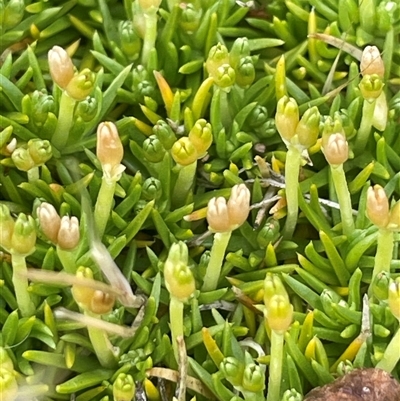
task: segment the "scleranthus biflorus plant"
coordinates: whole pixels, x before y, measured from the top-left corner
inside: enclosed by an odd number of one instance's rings
[[[337,400],[350,379],[353,393],[373,397],[364,388],[376,389],[382,399],[397,400],[399,369],[399,237],[400,215],[399,56],[400,8],[396,2],[383,0],[277,1],[265,3],[218,0],[185,2],[134,0],[95,0],[33,2],[25,0],[0,0],[0,398],[8,400],[79,401],[178,400],[265,401]],[[395,378],[388,387],[389,372]]]

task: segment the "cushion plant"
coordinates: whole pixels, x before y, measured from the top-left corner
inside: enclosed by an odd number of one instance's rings
[[[399,400],[400,283],[399,279],[400,183],[399,87],[400,83],[400,5],[394,0],[275,0],[268,2],[217,0],[190,1],[112,0],[0,0],[0,398],[6,400],[67,400],[88,401],[171,400],[270,401],[333,400],[358,394],[365,399]]]

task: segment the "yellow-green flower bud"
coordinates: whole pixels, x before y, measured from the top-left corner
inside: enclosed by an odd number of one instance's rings
[[[60,227],[61,223],[61,219],[54,206],[44,201],[37,209],[37,214],[40,226],[43,232],[47,238],[55,244],[57,244],[57,240]]]
[[[221,363],[219,368],[221,372],[228,381],[234,386],[241,386],[243,380],[243,376],[245,367],[244,364],[234,357],[225,357]]]
[[[359,85],[360,90],[363,97],[366,101],[371,103],[379,97],[382,92],[384,85],[381,78],[376,74],[371,75],[364,75]]]
[[[294,389],[289,389],[291,390],[286,390],[283,395],[281,401],[302,401],[303,399],[303,395],[296,390]]]
[[[75,117],[80,117],[84,122],[88,122],[92,121],[96,114],[98,109],[98,101],[93,97],[87,97],[87,98],[77,104],[75,113]]]
[[[148,161],[152,162],[153,163],[157,163],[163,160],[165,154],[165,150],[161,142],[157,136],[155,135],[151,135],[144,141],[142,147],[143,147],[144,155]],[[154,132],[154,127],[153,130]]]
[[[243,375],[243,380],[242,385],[245,390],[253,392],[259,392],[264,390],[265,386],[265,376],[259,365],[254,364],[256,363],[251,363],[246,366]]]
[[[128,58],[130,61],[134,61],[139,57],[141,48],[142,47],[142,43],[139,37],[135,31],[132,21],[122,21],[119,25],[119,34],[121,42],[121,48],[123,52]]]
[[[174,144],[177,140],[177,138],[175,134],[170,127],[165,121],[161,120],[157,122],[157,123],[153,128],[153,132],[157,137],[160,141],[163,146],[166,150],[170,150]]]
[[[390,282],[390,273],[386,271],[382,271],[377,274],[373,279],[372,284],[372,292],[375,297],[379,300],[382,301],[386,301],[388,298],[388,290]]]
[[[296,128],[299,122],[299,111],[297,103],[294,99],[289,97],[285,95],[278,101],[277,106],[277,110],[275,116],[275,125],[278,132],[282,138],[285,143],[290,143],[291,139],[295,136],[296,132]]]
[[[276,331],[281,332],[286,331],[289,327],[292,321],[293,317],[293,307],[289,301],[288,298],[282,295],[274,295],[270,299],[266,308],[266,316],[270,329]]]
[[[50,113],[54,114],[56,110],[55,103],[53,96],[47,94],[46,90],[35,90],[31,96],[32,108],[32,112],[30,117],[33,122],[37,127],[41,127],[45,124]]]
[[[17,168],[22,171],[28,171],[34,167],[35,167],[35,163],[27,149],[21,147],[16,149],[15,150],[11,156],[12,160]]]
[[[388,299],[389,307],[393,315],[399,320],[400,320],[400,278],[396,278],[396,280],[391,280],[389,287]]]
[[[55,83],[61,88],[65,90],[67,86],[74,76],[74,66],[70,57],[66,51],[62,48],[58,46],[54,46],[48,53],[48,60],[50,72],[52,78]]]
[[[299,144],[306,149],[314,145],[318,137],[319,132],[320,114],[318,108],[315,106],[306,110],[296,127],[295,134],[297,135]]]
[[[323,146],[323,152],[327,161],[331,165],[339,165],[344,163],[348,160],[349,152],[348,142],[346,140],[345,136],[340,133],[329,135],[326,141],[326,145]]]
[[[389,222],[389,202],[386,194],[383,188],[379,185],[375,185],[374,187],[370,187],[367,192],[366,213],[371,222],[380,228],[386,228]]]
[[[36,166],[42,165],[52,158],[52,148],[50,142],[47,140],[42,140],[38,138],[35,138],[28,141],[28,150],[29,154],[34,162]]]
[[[93,90],[95,78],[95,75],[90,69],[86,68],[80,72],[71,79],[65,89],[70,97],[77,101],[81,101],[91,94],[92,90]]]
[[[179,24],[181,28],[185,33],[189,34],[193,34],[197,29],[200,24],[201,20],[202,10],[191,3],[181,3],[180,6],[183,9],[179,20]]]
[[[375,46],[367,46],[363,49],[360,65],[360,71],[362,75],[371,75],[376,74],[382,79],[384,75],[385,70],[384,65],[379,49]]]
[[[323,146],[325,146],[327,140],[330,134],[331,135],[336,133],[340,133],[344,135],[345,135],[345,133],[343,129],[341,116],[338,113],[333,120],[330,116],[326,117],[324,122],[323,123],[323,127],[322,136]]]
[[[198,154],[195,147],[188,137],[182,137],[177,140],[174,144],[171,149],[171,154],[176,163],[181,164],[179,165],[185,166],[189,165],[196,161],[198,157]]]
[[[75,248],[78,244],[80,239],[79,224],[78,219],[74,216],[70,217],[66,216],[61,217],[60,228],[57,237],[57,243],[60,248],[66,250],[70,250]]]
[[[391,208],[389,220],[388,224],[386,228],[389,230],[394,231],[400,231],[400,201],[399,201]]]
[[[161,3],[161,0],[138,0],[138,2],[141,8],[145,13],[153,10],[157,10],[159,7]]]
[[[87,310],[90,310],[91,303],[95,290],[92,288],[86,286],[82,286],[78,284],[74,284],[71,289],[72,294],[76,303],[81,306]],[[83,278],[89,279],[93,279],[93,273],[91,269],[87,267],[81,266],[77,268],[76,275],[77,282]]]
[[[230,88],[235,82],[236,76],[235,70],[228,64],[224,64],[219,67],[218,67],[213,76],[214,80],[214,83],[221,88],[226,89]]]
[[[248,57],[241,58],[239,64],[235,70],[236,72],[236,84],[243,88],[247,88],[248,87],[254,82],[255,76],[255,69],[254,64],[252,58],[248,56]]]
[[[149,177],[149,178],[145,180],[142,186],[142,196],[147,200],[151,200],[155,199],[156,200],[160,198],[162,194],[162,187],[161,182],[157,179],[153,177]]]
[[[209,229],[214,232],[227,232],[232,231],[241,226],[246,220],[248,216],[250,208],[250,192],[244,184],[234,185],[231,191],[231,195],[227,203],[224,197],[213,198],[209,201],[207,209],[207,220],[209,225]]]
[[[248,39],[245,37],[241,38],[237,38],[233,44],[231,49],[229,53],[229,64],[235,69],[237,69],[241,60],[250,56],[250,48]]]
[[[4,8],[3,13],[0,24],[3,30],[8,30],[14,27],[21,22],[24,14],[25,4],[23,0],[9,0],[8,4]]]
[[[278,295],[285,297],[289,302],[289,298],[286,290],[281,280],[277,274],[267,273],[265,280],[264,278],[264,283],[263,287],[264,291],[264,303],[267,309],[273,296]]]
[[[22,255],[28,255],[34,252],[35,248],[36,240],[36,227],[34,219],[30,216],[20,213],[16,220],[13,233],[11,239],[11,244],[12,252]]]
[[[186,302],[191,297],[195,290],[195,281],[192,272],[188,266],[188,252],[187,245],[182,242],[172,244],[166,261],[164,267],[164,275],[166,287],[171,295],[182,302]]]
[[[135,391],[135,383],[132,376],[129,374],[123,373],[119,373],[116,379],[113,384],[113,393],[114,401],[131,401],[134,399]]]
[[[12,371],[10,371],[0,366],[0,399],[6,401],[14,401],[17,397],[18,389],[18,385],[15,377]]]
[[[14,219],[11,216],[8,207],[3,204],[0,204],[0,246],[10,252],[11,246],[11,240],[14,229],[15,223]]]
[[[226,47],[220,43],[212,47],[209,52],[208,57],[206,61],[206,68],[210,76],[215,76],[218,68],[224,64],[229,64],[229,55],[228,51]]]
[[[213,140],[212,129],[210,124],[204,119],[198,119],[190,131],[188,137],[191,142],[196,149],[198,157],[203,157],[211,145]]]

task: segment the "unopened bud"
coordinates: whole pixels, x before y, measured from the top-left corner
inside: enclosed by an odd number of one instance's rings
[[[113,384],[113,397],[114,401],[133,401],[135,394],[135,383],[132,376],[129,374],[123,373],[119,373],[116,379]]]
[[[275,116],[275,125],[278,132],[282,138],[286,143],[290,143],[296,132],[296,128],[299,122],[299,111],[297,103],[295,99],[284,96],[277,102],[277,110]]]
[[[179,165],[185,166],[189,165],[196,161],[198,157],[198,154],[195,147],[188,137],[182,137],[177,140],[174,144],[171,149],[171,154],[176,163],[181,164]]]
[[[15,150],[12,154],[11,157],[15,165],[19,170],[24,171],[28,171],[34,167],[35,167],[35,163],[28,151],[27,149],[21,147],[16,149]]]
[[[363,49],[360,65],[360,71],[362,75],[371,75],[375,74],[382,78],[384,77],[384,71],[385,73],[384,65],[379,49],[375,46],[367,46]]]
[[[77,101],[81,101],[91,94],[94,86],[95,75],[92,71],[86,68],[80,72],[71,79],[65,89],[69,96]]]
[[[391,208],[389,220],[388,224],[386,228],[389,230],[398,232],[399,230],[400,232],[400,201],[399,201]]]
[[[104,292],[99,290],[95,290],[90,301],[90,306],[89,308],[93,313],[103,315],[101,314],[106,314],[110,312],[113,308],[115,301],[115,296]]]
[[[50,142],[47,140],[42,140],[38,138],[34,138],[29,141],[27,147],[28,145],[28,151],[30,155],[36,166],[42,165],[52,158],[52,148]]]
[[[320,114],[318,108],[315,106],[306,110],[296,127],[295,133],[297,134],[299,144],[306,149],[314,145],[318,137],[319,133]]]
[[[11,244],[12,252],[23,255],[29,255],[34,251],[36,242],[36,227],[34,219],[30,216],[21,213],[16,220],[13,233],[11,240]]]
[[[74,76],[74,67],[71,59],[67,52],[62,48],[58,46],[54,46],[48,53],[48,58],[50,73],[52,78],[55,83],[63,89],[65,89]]]
[[[280,332],[285,331],[289,328],[293,318],[293,307],[285,296],[279,295],[274,295],[269,301],[268,305],[266,308],[266,317],[269,325],[272,330]]]
[[[59,247],[66,250],[70,250],[74,248],[78,245],[80,239],[79,224],[78,219],[74,216],[70,217],[66,216],[62,216],[60,224],[60,228],[57,237],[57,243]]]
[[[349,152],[348,142],[346,140],[345,136],[339,133],[329,135],[323,148],[323,151],[326,159],[330,165],[339,165],[344,163],[348,160]]]
[[[11,216],[8,207],[3,204],[0,204],[0,246],[10,252],[11,246],[11,240],[14,229],[15,224],[14,220]]]
[[[395,279],[397,280],[392,280],[389,286],[388,300],[389,306],[390,309],[393,315],[399,320],[400,320],[400,278]]]
[[[367,215],[371,222],[380,228],[386,228],[389,222],[389,202],[386,194],[383,188],[379,185],[374,185],[376,186],[368,188],[367,195],[366,211]]]
[[[37,209],[37,214],[40,226],[43,232],[47,238],[55,244],[57,244],[57,238],[61,223],[61,219],[54,206],[44,201]]]
[[[95,291],[94,289],[86,286],[82,286],[77,284],[74,284],[71,289],[72,294],[76,303],[80,305],[86,309],[90,309],[90,305]],[[88,279],[93,279],[93,273],[91,269],[87,267],[81,266],[77,268],[76,274],[77,283],[83,278]]]
[[[263,372],[260,367],[254,363],[246,365],[243,375],[243,380],[242,385],[245,390],[253,392],[259,392],[264,390],[265,384],[265,376]]]
[[[199,119],[190,131],[188,137],[191,142],[194,146],[199,156],[200,157],[204,156],[211,145],[213,140],[212,129],[210,124],[204,119]]]
[[[363,97],[366,101],[371,103],[379,97],[382,92],[384,85],[381,78],[376,74],[371,75],[364,75],[359,85],[360,90]]]

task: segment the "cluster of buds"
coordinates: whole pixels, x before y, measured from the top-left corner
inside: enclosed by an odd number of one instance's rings
[[[12,361],[8,355],[6,350],[2,347],[0,347],[0,400],[14,401],[17,397],[18,390],[18,386],[16,378],[14,374],[14,367]]]
[[[77,101],[83,100],[90,95],[93,89],[95,74],[87,68],[78,73],[75,73],[75,69],[71,58],[65,49],[55,45],[49,52],[48,55],[49,68],[51,76],[54,82],[72,98]]]
[[[171,295],[173,297],[181,302],[186,302],[193,294],[195,290],[195,282],[193,274],[188,265],[188,247],[182,242],[180,242],[172,245],[164,266],[164,276],[167,289]]]
[[[42,231],[49,240],[60,247],[61,249],[70,250],[74,249],[80,241],[79,222],[75,216],[70,217],[66,216],[60,217],[53,205],[44,202],[37,208],[37,214],[40,226]]]
[[[290,302],[287,292],[279,276],[269,273],[268,273],[264,281],[264,303],[265,307],[264,312],[266,320],[270,329],[280,333],[285,332],[289,327],[293,318],[293,307]]]
[[[384,189],[380,185],[376,185],[373,187],[368,188],[366,210],[367,215],[371,222],[381,229],[384,229],[395,232],[400,231],[400,201],[398,201],[390,210],[389,201]]]
[[[89,311],[97,315],[100,315],[108,313],[112,310],[115,302],[115,297],[112,295],[99,290],[82,285],[74,284],[72,288],[72,293],[75,300],[81,308],[82,307],[85,311]],[[81,278],[87,279],[93,279],[93,273],[91,269],[87,267],[80,266],[76,272],[76,278],[77,284]]]
[[[204,119],[198,119],[190,131],[187,137],[182,137],[175,141],[171,149],[171,154],[175,162],[183,166],[187,166],[193,163],[200,158],[204,157],[212,143],[213,139],[211,125]]]
[[[16,220],[13,219],[7,206],[0,204],[0,246],[11,254],[15,254],[25,256],[29,255],[34,252],[36,241],[36,225],[33,218],[22,213],[18,215]]]
[[[117,128],[113,122],[101,122],[97,129],[97,141],[96,154],[102,166],[103,172],[103,176],[108,180],[113,181],[117,181],[120,179],[121,175],[125,168],[121,163],[123,156],[123,147]]]
[[[255,78],[255,70],[254,63],[256,62],[256,58],[250,56],[250,48],[247,38],[238,38],[234,43],[230,52],[229,53],[225,46],[219,43],[211,48],[206,63],[206,68],[210,76],[214,79],[214,84],[228,92],[235,83],[242,88],[247,88],[252,84]]]
[[[319,133],[320,113],[316,106],[306,110],[300,120],[299,115],[299,110],[296,100],[285,95],[277,102],[277,110],[275,116],[275,126],[286,146],[292,145],[297,147],[301,150],[307,149],[316,143]]]
[[[231,194],[228,201],[223,197],[213,198],[209,201],[207,209],[207,219],[210,231],[218,233],[233,231],[242,225],[246,220],[248,216],[250,208],[250,192],[244,183],[232,187]]]
[[[12,153],[11,157],[15,165],[19,170],[24,171],[28,171],[35,167],[39,167],[48,161],[52,156],[52,148],[50,142],[46,140],[42,140],[38,138],[29,140],[26,147],[19,147],[15,149]]]

